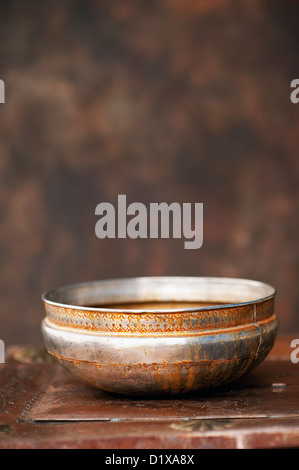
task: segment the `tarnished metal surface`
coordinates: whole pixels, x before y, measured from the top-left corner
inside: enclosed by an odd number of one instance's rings
[[[47,314],[41,326],[47,350],[77,377],[103,390],[120,393],[139,394],[179,394],[212,387],[235,380],[262,361],[273,346],[277,329],[277,321],[274,311],[275,290],[266,284],[239,279],[210,278],[157,277],[102,281],[63,288],[43,295]],[[135,309],[126,307],[126,303],[145,302],[159,302],[156,309],[146,307]],[[186,308],[163,309],[163,302],[186,302]],[[194,303],[192,307],[187,306],[189,301]],[[206,302],[213,305],[200,306]],[[116,309],[110,304],[119,304]]]

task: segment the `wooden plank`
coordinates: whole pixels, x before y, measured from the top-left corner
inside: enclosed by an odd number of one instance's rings
[[[108,449],[153,448],[164,449],[294,447],[299,447],[299,365],[291,362],[287,357],[289,338],[278,339],[276,348],[268,359],[245,378],[232,385],[207,393],[167,400],[123,397],[106,394],[78,382],[72,378],[57,364],[35,349],[15,347],[10,349],[6,364],[0,366],[0,448],[99,448]]]
[[[87,421],[110,420],[138,420],[193,419],[280,417],[299,417],[299,367],[289,361],[266,361],[245,378],[225,387],[196,394],[168,399],[131,397],[108,394],[87,386],[72,378],[61,368],[57,369],[56,373],[44,394],[26,418],[37,421]]]

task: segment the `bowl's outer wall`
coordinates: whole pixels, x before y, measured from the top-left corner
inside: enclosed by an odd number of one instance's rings
[[[221,295],[223,300],[232,291],[236,297],[251,298],[255,293],[258,297],[264,293],[268,296],[259,300],[232,305],[165,311],[141,311],[115,310],[110,307],[104,309],[66,305],[45,300],[46,317],[42,325],[44,341],[49,352],[77,377],[103,390],[121,393],[140,394],[178,394],[217,386],[235,380],[261,362],[273,347],[278,325],[274,309],[275,291],[268,286],[254,281],[237,280],[221,278],[172,278],[153,279],[137,278],[130,280],[103,282],[74,286],[59,291],[57,297],[71,299],[71,293],[75,298],[94,297],[107,289],[110,295],[128,300],[128,292],[134,292],[134,282],[139,288],[140,301],[146,294],[147,300],[152,295],[154,299],[163,300],[163,296],[173,295],[173,287],[176,283],[175,295],[184,299],[199,296],[201,301],[205,285],[211,301]],[[55,293],[49,295],[55,298]]]
[[[42,324],[42,331],[45,344],[49,352],[63,364],[73,375],[94,386],[107,391],[139,395],[150,394],[179,394],[217,386],[237,379],[261,362],[267,355],[273,346],[277,332],[278,322],[274,310],[274,295],[270,298],[247,304],[178,312],[132,312],[96,311],[45,303],[46,317]]]
[[[229,329],[225,332],[216,330],[191,336],[177,336],[173,335],[152,337],[146,336],[132,337],[84,335],[55,328],[44,321],[42,330],[47,349],[68,369],[80,379],[106,391],[135,394],[170,394],[183,393],[216,386],[235,380],[253,368],[265,358],[273,346],[277,330],[277,318],[273,315],[270,319],[256,324]]]

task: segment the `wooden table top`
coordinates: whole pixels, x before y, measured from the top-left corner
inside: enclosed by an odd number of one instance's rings
[[[38,348],[16,346],[10,347],[6,353],[6,363],[0,365],[0,448],[45,448],[49,449],[68,448],[138,449],[272,448],[299,447],[299,363],[292,362],[291,354],[294,350],[291,346],[291,341],[299,337],[299,333],[289,337],[278,337],[274,347],[267,359],[247,376],[232,384],[208,392],[167,399],[126,397],[105,393],[81,383],[74,379],[56,362]]]

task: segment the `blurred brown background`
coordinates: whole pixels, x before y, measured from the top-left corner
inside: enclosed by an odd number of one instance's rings
[[[277,306],[281,332],[299,331],[298,286],[299,106],[290,102],[290,82],[299,76],[299,2],[282,0],[194,1],[187,0],[131,1],[66,1],[0,0],[0,74],[6,85],[6,103],[0,105],[0,144],[1,286],[0,337],[7,344],[41,342],[40,322],[44,314],[40,296],[43,291],[64,284],[98,279],[145,275],[196,275],[246,277],[271,283],[278,289]],[[95,207],[100,201],[116,203],[118,194],[126,194],[128,202],[204,202],[204,244],[200,250],[184,250],[183,240],[99,240],[95,235]]]

